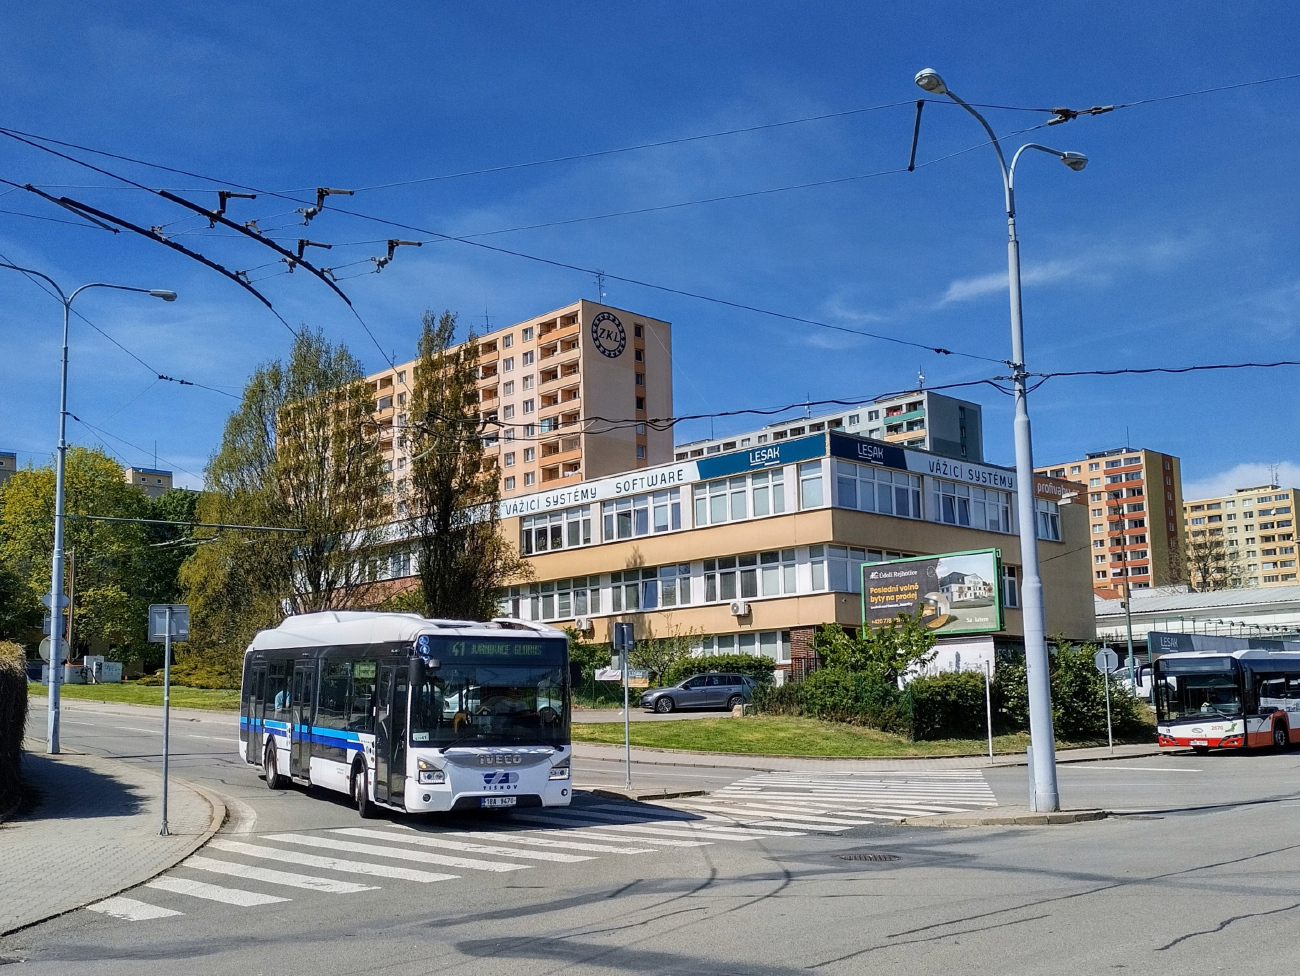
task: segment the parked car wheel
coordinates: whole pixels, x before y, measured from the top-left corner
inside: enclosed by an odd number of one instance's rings
[[[654,707],[655,712],[662,714],[667,714],[673,712],[675,708],[675,701],[669,696],[662,696],[656,700]]]
[[[735,707],[744,705],[744,697],[741,695],[733,695],[728,699],[727,706],[728,710],[733,710]]]

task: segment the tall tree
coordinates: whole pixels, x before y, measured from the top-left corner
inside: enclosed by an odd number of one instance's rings
[[[368,557],[384,542],[382,523],[392,510],[373,418],[374,396],[358,362],[343,345],[331,346],[319,333],[304,329],[295,341],[288,365],[275,360],[258,369],[247,383],[240,406],[227,421],[220,449],[207,465],[207,492],[197,506],[199,521],[302,529],[297,534],[229,530],[200,532],[204,542],[182,569],[181,579],[194,610],[192,653],[234,659],[257,629],[278,623],[286,608],[299,613],[370,605]]]
[[[1186,580],[1195,592],[1207,592],[1239,588],[1244,585],[1243,570],[1239,550],[1235,547],[1230,547],[1222,536],[1206,536],[1189,539],[1181,545],[1181,553],[1173,553],[1170,562],[1179,561],[1186,565]]]
[[[478,373],[479,345],[472,332],[458,347],[454,342],[457,316],[448,310],[439,315],[425,311],[412,392],[410,449],[411,463],[410,487],[404,500],[417,550],[424,611],[430,616],[459,619],[487,619],[497,614],[497,591],[507,580],[528,574],[515,549],[499,532],[498,505],[500,493],[498,469],[484,456],[484,421],[479,412]]]

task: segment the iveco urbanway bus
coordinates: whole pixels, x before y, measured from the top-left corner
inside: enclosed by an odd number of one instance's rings
[[[1281,641],[1151,632],[1147,643],[1153,654],[1153,685],[1160,746],[1191,747],[1199,753],[1214,748],[1238,748],[1272,746],[1282,749],[1300,740],[1300,644]],[[1176,649],[1169,653],[1159,653],[1163,649]]]
[[[350,794],[363,818],[379,807],[413,812],[568,805],[572,796],[567,636],[553,628],[508,619],[484,623],[427,619],[410,613],[324,612],[289,617],[276,628],[259,632],[245,654],[241,698],[240,753],[246,762],[261,766],[271,789],[295,781]]]

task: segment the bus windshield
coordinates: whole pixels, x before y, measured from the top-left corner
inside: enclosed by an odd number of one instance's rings
[[[1242,715],[1241,695],[1237,675],[1234,671],[1203,672],[1162,674],[1156,685],[1157,720],[1162,723],[1200,720]]]
[[[564,685],[565,674],[561,668],[448,663],[429,673],[412,698],[410,734],[412,745],[445,748],[454,745],[476,746],[495,745],[566,745],[569,740],[569,717]]]

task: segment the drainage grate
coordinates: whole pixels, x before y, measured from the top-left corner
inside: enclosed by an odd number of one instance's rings
[[[841,859],[855,861],[882,862],[896,861],[900,859],[898,855],[879,853],[848,853],[837,856]]]

